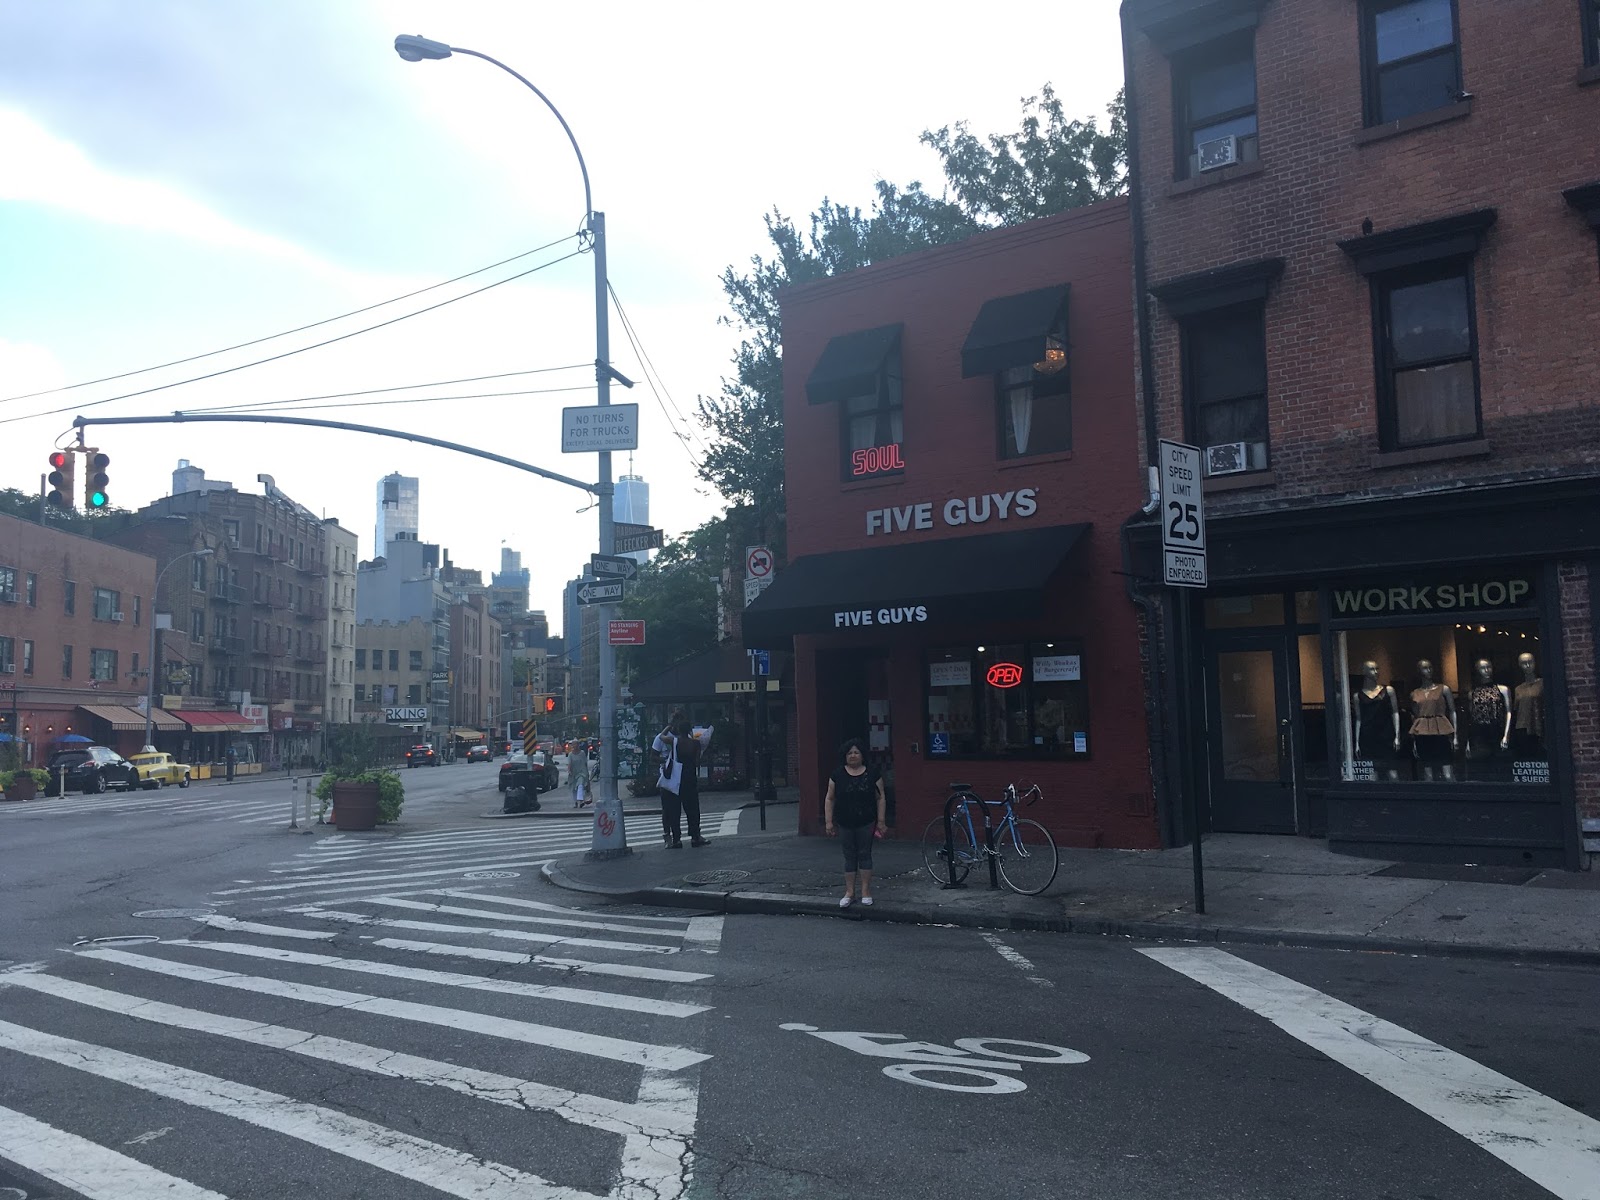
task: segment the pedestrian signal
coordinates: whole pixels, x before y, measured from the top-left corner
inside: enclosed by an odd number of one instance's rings
[[[557,706],[557,699],[553,696],[546,696],[544,703],[544,711],[548,714],[555,713]]]

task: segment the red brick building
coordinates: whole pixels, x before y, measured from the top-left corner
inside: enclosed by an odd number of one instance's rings
[[[145,692],[156,563],[153,558],[92,539],[0,514],[0,729],[18,739],[26,762],[43,766],[59,737],[76,734],[126,754],[136,752],[144,741],[144,714],[134,709]],[[159,710],[155,716],[157,731],[182,730],[184,723]]]
[[[1047,800],[1029,811],[1069,845],[1156,846],[1138,629],[1122,576],[1121,526],[1145,498],[1133,392],[1128,205],[1114,200],[793,289],[783,298],[786,494],[790,560],[743,616],[743,641],[754,649],[794,645],[802,830],[818,832],[822,794],[846,736],[866,740],[870,759],[889,773],[898,835],[915,839],[942,808],[950,782],[961,781],[996,799],[1007,781],[1038,781]]]
[[[1159,436],[1202,448],[1211,580],[1191,628],[1166,628],[1206,716],[1168,772],[1174,785],[1193,769],[1208,828],[1326,835],[1335,849],[1447,861],[1578,865],[1582,818],[1600,818],[1600,747],[1595,630],[1600,582],[1591,578],[1600,548],[1600,269],[1600,12],[1590,0],[1124,0],[1143,449],[1153,463]],[[1135,531],[1139,575],[1160,581],[1159,528],[1151,521]],[[1178,688],[1168,676],[1154,680],[1166,723],[1179,721]]]

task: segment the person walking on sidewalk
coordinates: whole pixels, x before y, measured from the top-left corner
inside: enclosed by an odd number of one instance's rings
[[[577,808],[590,803],[590,795],[591,779],[587,744],[580,743],[573,746],[568,756],[568,782],[573,792],[573,807]]]
[[[661,791],[664,840],[667,848],[682,848],[682,818],[687,815],[691,846],[702,847],[709,843],[701,834],[698,792],[698,772],[701,755],[711,736],[712,728],[693,730],[680,709],[673,713],[668,725],[653,741],[652,747],[662,758],[659,786]]]
[[[844,855],[844,894],[838,906],[848,909],[854,901],[858,879],[861,906],[871,906],[874,902],[871,892],[873,840],[886,834],[886,797],[882,775],[866,763],[863,742],[852,737],[841,746],[842,764],[830,776],[825,801],[825,833],[829,836],[839,835]]]

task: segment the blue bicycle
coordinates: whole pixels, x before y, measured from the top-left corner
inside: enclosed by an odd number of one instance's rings
[[[992,857],[1005,884],[1020,895],[1037,895],[1050,887],[1060,866],[1058,852],[1051,834],[1039,823],[1016,815],[1019,794],[1015,784],[1007,784],[1001,802],[985,801],[964,784],[952,784],[951,838],[947,846],[943,815],[935,818],[927,826],[922,841],[924,865],[934,880],[944,886],[955,886],[964,881],[974,865]],[[1043,796],[1036,783],[1020,794],[1021,801],[1031,805]],[[990,825],[987,807],[1002,809],[998,822]]]

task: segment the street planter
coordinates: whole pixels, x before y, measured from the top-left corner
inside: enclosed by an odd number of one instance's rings
[[[379,808],[379,784],[375,782],[364,782],[341,780],[334,782],[332,790],[333,814],[336,827],[340,832],[373,830],[378,822]]]
[[[32,770],[24,768],[3,775],[3,790],[6,801],[26,802],[35,799],[41,786],[48,784],[48,774],[41,770]]]

